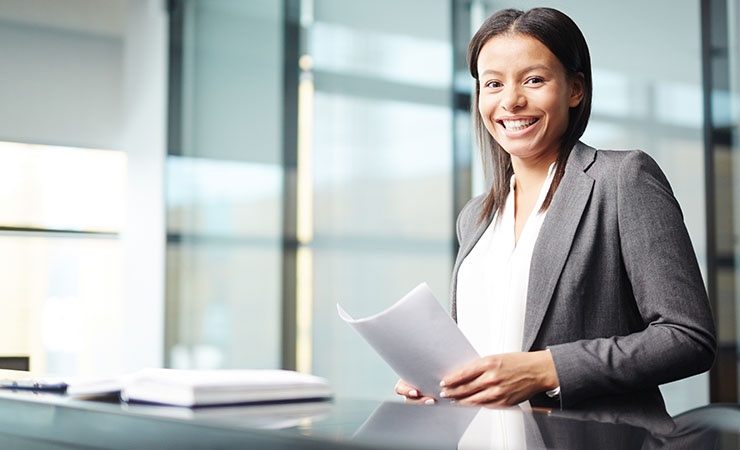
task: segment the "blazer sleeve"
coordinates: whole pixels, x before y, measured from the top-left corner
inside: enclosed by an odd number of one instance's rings
[[[591,397],[637,391],[707,371],[714,361],[716,347],[714,323],[701,275],[680,208],[663,173],[653,159],[641,152],[631,152],[620,161],[616,177],[618,230],[623,264],[634,298],[620,301],[634,301],[643,329],[627,335],[581,340],[549,347],[555,362],[561,389],[561,405],[567,406]]]

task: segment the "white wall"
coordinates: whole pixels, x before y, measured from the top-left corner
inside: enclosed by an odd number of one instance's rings
[[[125,151],[128,159],[126,218],[119,237],[123,251],[122,271],[123,291],[111,286],[116,292],[100,302],[114,302],[109,306],[122,311],[115,339],[98,346],[104,350],[92,356],[99,372],[125,372],[145,366],[158,366],[163,364],[164,308],[164,262],[165,234],[163,181],[166,152],[167,16],[164,0],[0,0],[0,140]]]
[[[124,323],[123,370],[129,371],[148,366],[161,366],[164,362],[164,303],[165,225],[164,178],[166,150],[166,135],[167,47],[168,43],[166,10],[160,0],[129,0],[129,17],[124,44],[124,118],[122,122],[123,148],[128,156],[127,214],[122,237],[124,248]]]
[[[0,110],[0,139],[5,140],[98,148],[119,149],[122,118],[122,83],[123,43],[120,38],[10,20],[4,17],[0,7],[0,53],[2,60],[0,75],[0,97],[4,105]]]

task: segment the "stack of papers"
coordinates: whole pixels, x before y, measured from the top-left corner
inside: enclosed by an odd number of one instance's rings
[[[327,381],[320,377],[287,370],[192,370],[163,369],[146,369],[125,381],[121,389],[121,400],[184,406],[201,406],[331,398],[332,394]]]
[[[190,407],[246,404],[272,402],[318,400],[332,398],[332,392],[326,379],[308,374],[285,370],[250,369],[230,370],[192,370],[149,368],[127,375],[105,379],[79,380],[71,379],[63,383],[68,396],[76,398],[96,398],[115,395],[128,402],[139,402]],[[59,390],[59,381],[55,380],[53,384],[42,378],[36,379],[20,376],[17,381],[12,379],[4,380],[6,389],[18,389],[49,390],[46,386]]]

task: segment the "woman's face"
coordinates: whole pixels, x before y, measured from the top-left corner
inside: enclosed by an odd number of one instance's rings
[[[511,155],[512,160],[553,162],[557,157],[560,141],[568,126],[569,108],[577,106],[583,98],[583,83],[580,77],[568,77],[563,66],[554,54],[543,44],[534,38],[521,34],[506,34],[494,37],[485,43],[480,52],[477,63],[480,87],[478,106],[484,125],[501,147]]]

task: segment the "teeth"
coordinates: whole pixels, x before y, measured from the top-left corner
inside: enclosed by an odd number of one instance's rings
[[[503,123],[506,129],[512,131],[519,131],[528,127],[537,121],[534,119],[529,119],[523,120],[502,120]]]

